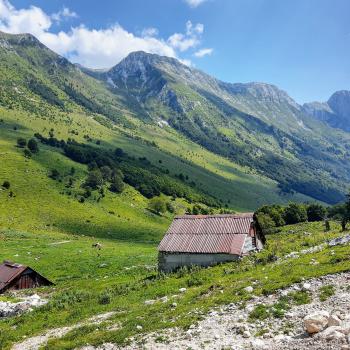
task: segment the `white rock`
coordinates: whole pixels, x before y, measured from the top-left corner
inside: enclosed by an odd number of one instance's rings
[[[249,328],[247,324],[244,324],[240,326],[240,331],[242,334],[246,331],[249,331]]]
[[[242,335],[244,338],[248,338],[251,337],[251,333],[250,332],[246,330],[247,331],[244,331]]]
[[[144,328],[140,325],[137,325],[136,328],[137,330],[141,330]]]
[[[263,340],[259,339],[255,339],[251,341],[251,346],[253,350],[267,350],[269,348],[265,343]]]
[[[155,300],[147,300],[143,303],[146,305],[152,305],[157,301]]]
[[[282,334],[279,334],[275,336],[274,339],[276,341],[281,341],[285,340],[286,336]]]
[[[163,297],[159,299],[164,303],[168,302],[168,297],[166,296]]]
[[[238,314],[237,320],[240,322],[244,321],[245,318],[244,317],[241,313],[239,316]]]
[[[249,293],[252,293],[254,289],[253,288],[252,286],[248,286],[244,288],[245,291]]]
[[[342,324],[341,325],[341,332],[344,334],[349,336],[350,338],[350,321],[347,321]]]
[[[255,306],[251,304],[247,305],[245,309],[248,313],[252,312],[255,308]]]
[[[345,335],[339,331],[342,329],[338,326],[332,326],[330,327],[329,327],[325,330],[323,332],[319,333],[319,337],[327,340],[344,339],[345,339]]]
[[[307,283],[303,283],[302,288],[302,289],[306,290],[310,290],[311,288],[311,284],[306,282]]]
[[[329,328],[331,326],[339,326],[341,324],[341,320],[335,315],[331,315],[329,318],[328,323]]]
[[[309,315],[305,316],[304,321],[304,327],[306,331],[310,334],[318,333],[319,332],[326,328],[328,324],[328,320],[330,316],[328,312],[326,311],[321,310]]]
[[[187,288],[180,288],[179,291],[181,293],[183,293],[187,291]]]

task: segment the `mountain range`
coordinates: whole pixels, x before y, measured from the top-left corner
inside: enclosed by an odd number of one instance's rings
[[[305,103],[303,106],[304,112],[327,124],[332,127],[341,129],[348,132],[350,131],[350,91],[343,90],[336,92],[329,98],[327,102],[319,102]]]
[[[104,70],[93,70],[71,63],[46,47],[30,34],[13,35],[0,33],[0,100],[1,116],[9,128],[13,121],[32,134],[55,129],[55,136],[87,143],[90,138],[103,140],[92,147],[104,149],[120,146],[134,157],[146,157],[155,169],[200,194],[220,201],[227,206],[237,209],[253,209],[262,204],[271,202],[304,201],[316,200],[331,204],[343,201],[350,178],[350,133],[350,91],[338,91],[325,103],[311,103],[299,105],[285,92],[273,85],[264,83],[229,83],[221,81],[197,69],[183,64],[176,59],[142,52],[133,52],[112,68]],[[0,132],[4,138],[10,137],[9,129],[3,128]],[[48,149],[53,155],[58,150]]]

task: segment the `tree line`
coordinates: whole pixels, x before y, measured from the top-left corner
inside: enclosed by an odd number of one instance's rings
[[[292,202],[285,206],[276,204],[270,205],[264,205],[255,212],[259,224],[263,231],[268,234],[269,233],[275,232],[278,227],[305,222],[325,221],[326,229],[330,226],[328,220],[332,219],[340,222],[343,230],[345,230],[347,225],[350,220],[350,192],[346,197],[346,202],[327,207],[318,203],[298,203]]]

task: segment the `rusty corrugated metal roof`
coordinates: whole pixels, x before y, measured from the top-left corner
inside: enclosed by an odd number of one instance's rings
[[[188,215],[175,217],[166,234],[160,243],[158,249],[159,251],[170,252],[203,253],[218,253],[241,254],[245,240],[250,231],[253,220],[253,213],[247,213],[243,214],[209,215]]]

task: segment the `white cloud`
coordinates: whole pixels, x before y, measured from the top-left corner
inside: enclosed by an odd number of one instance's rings
[[[186,26],[186,34],[179,33],[175,33],[168,38],[168,42],[170,46],[181,51],[182,52],[188,50],[189,48],[193,48],[199,45],[200,43],[201,36],[204,30],[204,25],[200,23],[193,25],[191,21],[187,21]]]
[[[193,66],[193,62],[192,64],[191,60],[187,59],[179,59],[179,61],[183,64],[188,66],[191,67]]]
[[[211,55],[213,51],[213,49],[211,48],[204,48],[202,49],[201,49],[195,52],[194,55],[196,57],[201,58],[207,55]]]
[[[151,28],[144,28],[141,33],[142,37],[154,37],[158,35],[159,33],[158,29],[153,27],[149,27]]]
[[[115,25],[107,29],[91,30],[83,26],[73,28],[67,33],[62,31],[57,34],[48,33],[43,33],[40,39],[49,47],[55,51],[67,57],[74,62],[78,62],[85,66],[94,68],[109,67],[113,66],[133,51],[143,51],[172,57],[176,57],[175,50],[163,41],[153,37],[138,37],[133,34],[128,32],[119,25]]]
[[[116,64],[130,53],[134,51],[143,51],[173,57],[178,57],[177,53],[186,51],[199,45],[204,28],[203,24],[199,23],[195,25],[188,20],[185,33],[175,33],[166,40],[157,37],[159,31],[155,28],[147,28],[143,30],[140,36],[130,33],[117,23],[105,29],[91,29],[82,24],[72,28],[68,31],[60,31],[56,33],[50,31],[54,21],[59,23],[63,18],[77,17],[77,14],[65,8],[54,14],[48,15],[40,8],[33,6],[26,9],[17,9],[6,0],[0,0],[0,31],[16,34],[21,33],[30,33],[34,35],[49,48],[75,62],[91,68],[101,68],[110,67]],[[190,61],[183,61],[189,65]]]
[[[11,33],[30,33],[37,36],[48,30],[51,26],[52,22],[49,16],[43,12],[39,7],[32,6],[28,9],[17,10],[6,0],[0,0],[0,30]]]
[[[197,7],[206,1],[208,0],[184,0],[190,7],[195,8]]]
[[[51,15],[51,18],[55,21],[59,22],[65,18],[77,18],[78,16],[75,12],[70,10],[69,8],[65,7],[60,11]]]
[[[186,24],[186,34],[190,36],[195,35],[201,35],[204,31],[204,25],[200,23],[198,23],[195,25],[193,25],[191,21],[187,21]]]

